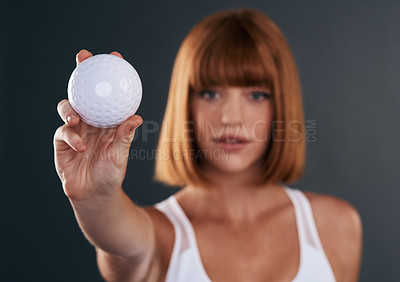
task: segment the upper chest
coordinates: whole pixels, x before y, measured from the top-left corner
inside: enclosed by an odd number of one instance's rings
[[[297,230],[294,218],[290,216],[290,211],[282,213],[278,216],[267,218],[263,218],[251,223],[238,226],[232,226],[215,222],[207,222],[207,224],[194,220],[192,223],[197,250],[203,267],[205,271],[212,281],[289,281],[294,278],[299,268],[300,255],[299,243],[297,237]]]

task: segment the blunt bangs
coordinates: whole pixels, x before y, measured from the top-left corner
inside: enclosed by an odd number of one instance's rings
[[[252,37],[249,27],[244,27],[238,18],[231,18],[216,30],[210,29],[207,37],[211,39],[202,43],[197,49],[194,59],[194,66],[191,70],[189,81],[189,86],[192,91],[195,91],[215,86],[272,86],[272,73],[276,72],[268,68],[259,53],[260,52],[257,48],[256,39]],[[261,51],[270,52],[267,49]]]

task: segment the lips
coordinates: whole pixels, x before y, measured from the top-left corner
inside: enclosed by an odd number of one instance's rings
[[[223,149],[232,151],[233,150],[238,150],[244,148],[248,143],[249,145],[249,141],[247,138],[239,136],[220,136],[222,137],[215,138],[214,141],[215,142]]]

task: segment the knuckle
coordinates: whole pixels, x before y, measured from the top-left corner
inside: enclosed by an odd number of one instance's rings
[[[60,127],[59,127],[56,132],[56,135],[58,132],[58,136],[60,137],[60,140],[65,134],[65,125],[64,125]]]
[[[65,125],[58,127],[55,132],[55,135],[60,135],[62,132],[63,128]]]
[[[59,127],[58,127],[55,132],[53,139],[53,143],[54,142],[58,140],[62,140],[63,134],[64,129],[62,129],[66,126],[64,125]]]
[[[70,134],[71,136],[71,130],[69,126],[68,125],[64,125],[60,127],[60,137],[64,140],[69,139],[71,138]]]

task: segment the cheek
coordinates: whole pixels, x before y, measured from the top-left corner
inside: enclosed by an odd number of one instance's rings
[[[272,123],[272,114],[270,111],[266,112],[265,110],[260,112],[254,111],[250,116],[250,117],[246,123],[249,134],[252,139],[257,142],[261,142],[264,143],[269,141],[271,135]]]
[[[259,142],[263,143],[268,142],[268,141],[270,137],[271,126],[270,122],[264,121],[257,121],[253,126],[252,134],[255,142]]]
[[[193,126],[194,138],[196,142],[200,143],[206,141],[209,139],[207,131],[210,131],[206,128],[209,127],[210,121],[206,119],[203,113],[199,113],[199,111],[193,113]]]
[[[218,123],[217,114],[211,110],[203,107],[192,111],[193,122],[195,138],[198,141],[210,141],[216,137],[216,131]]]

